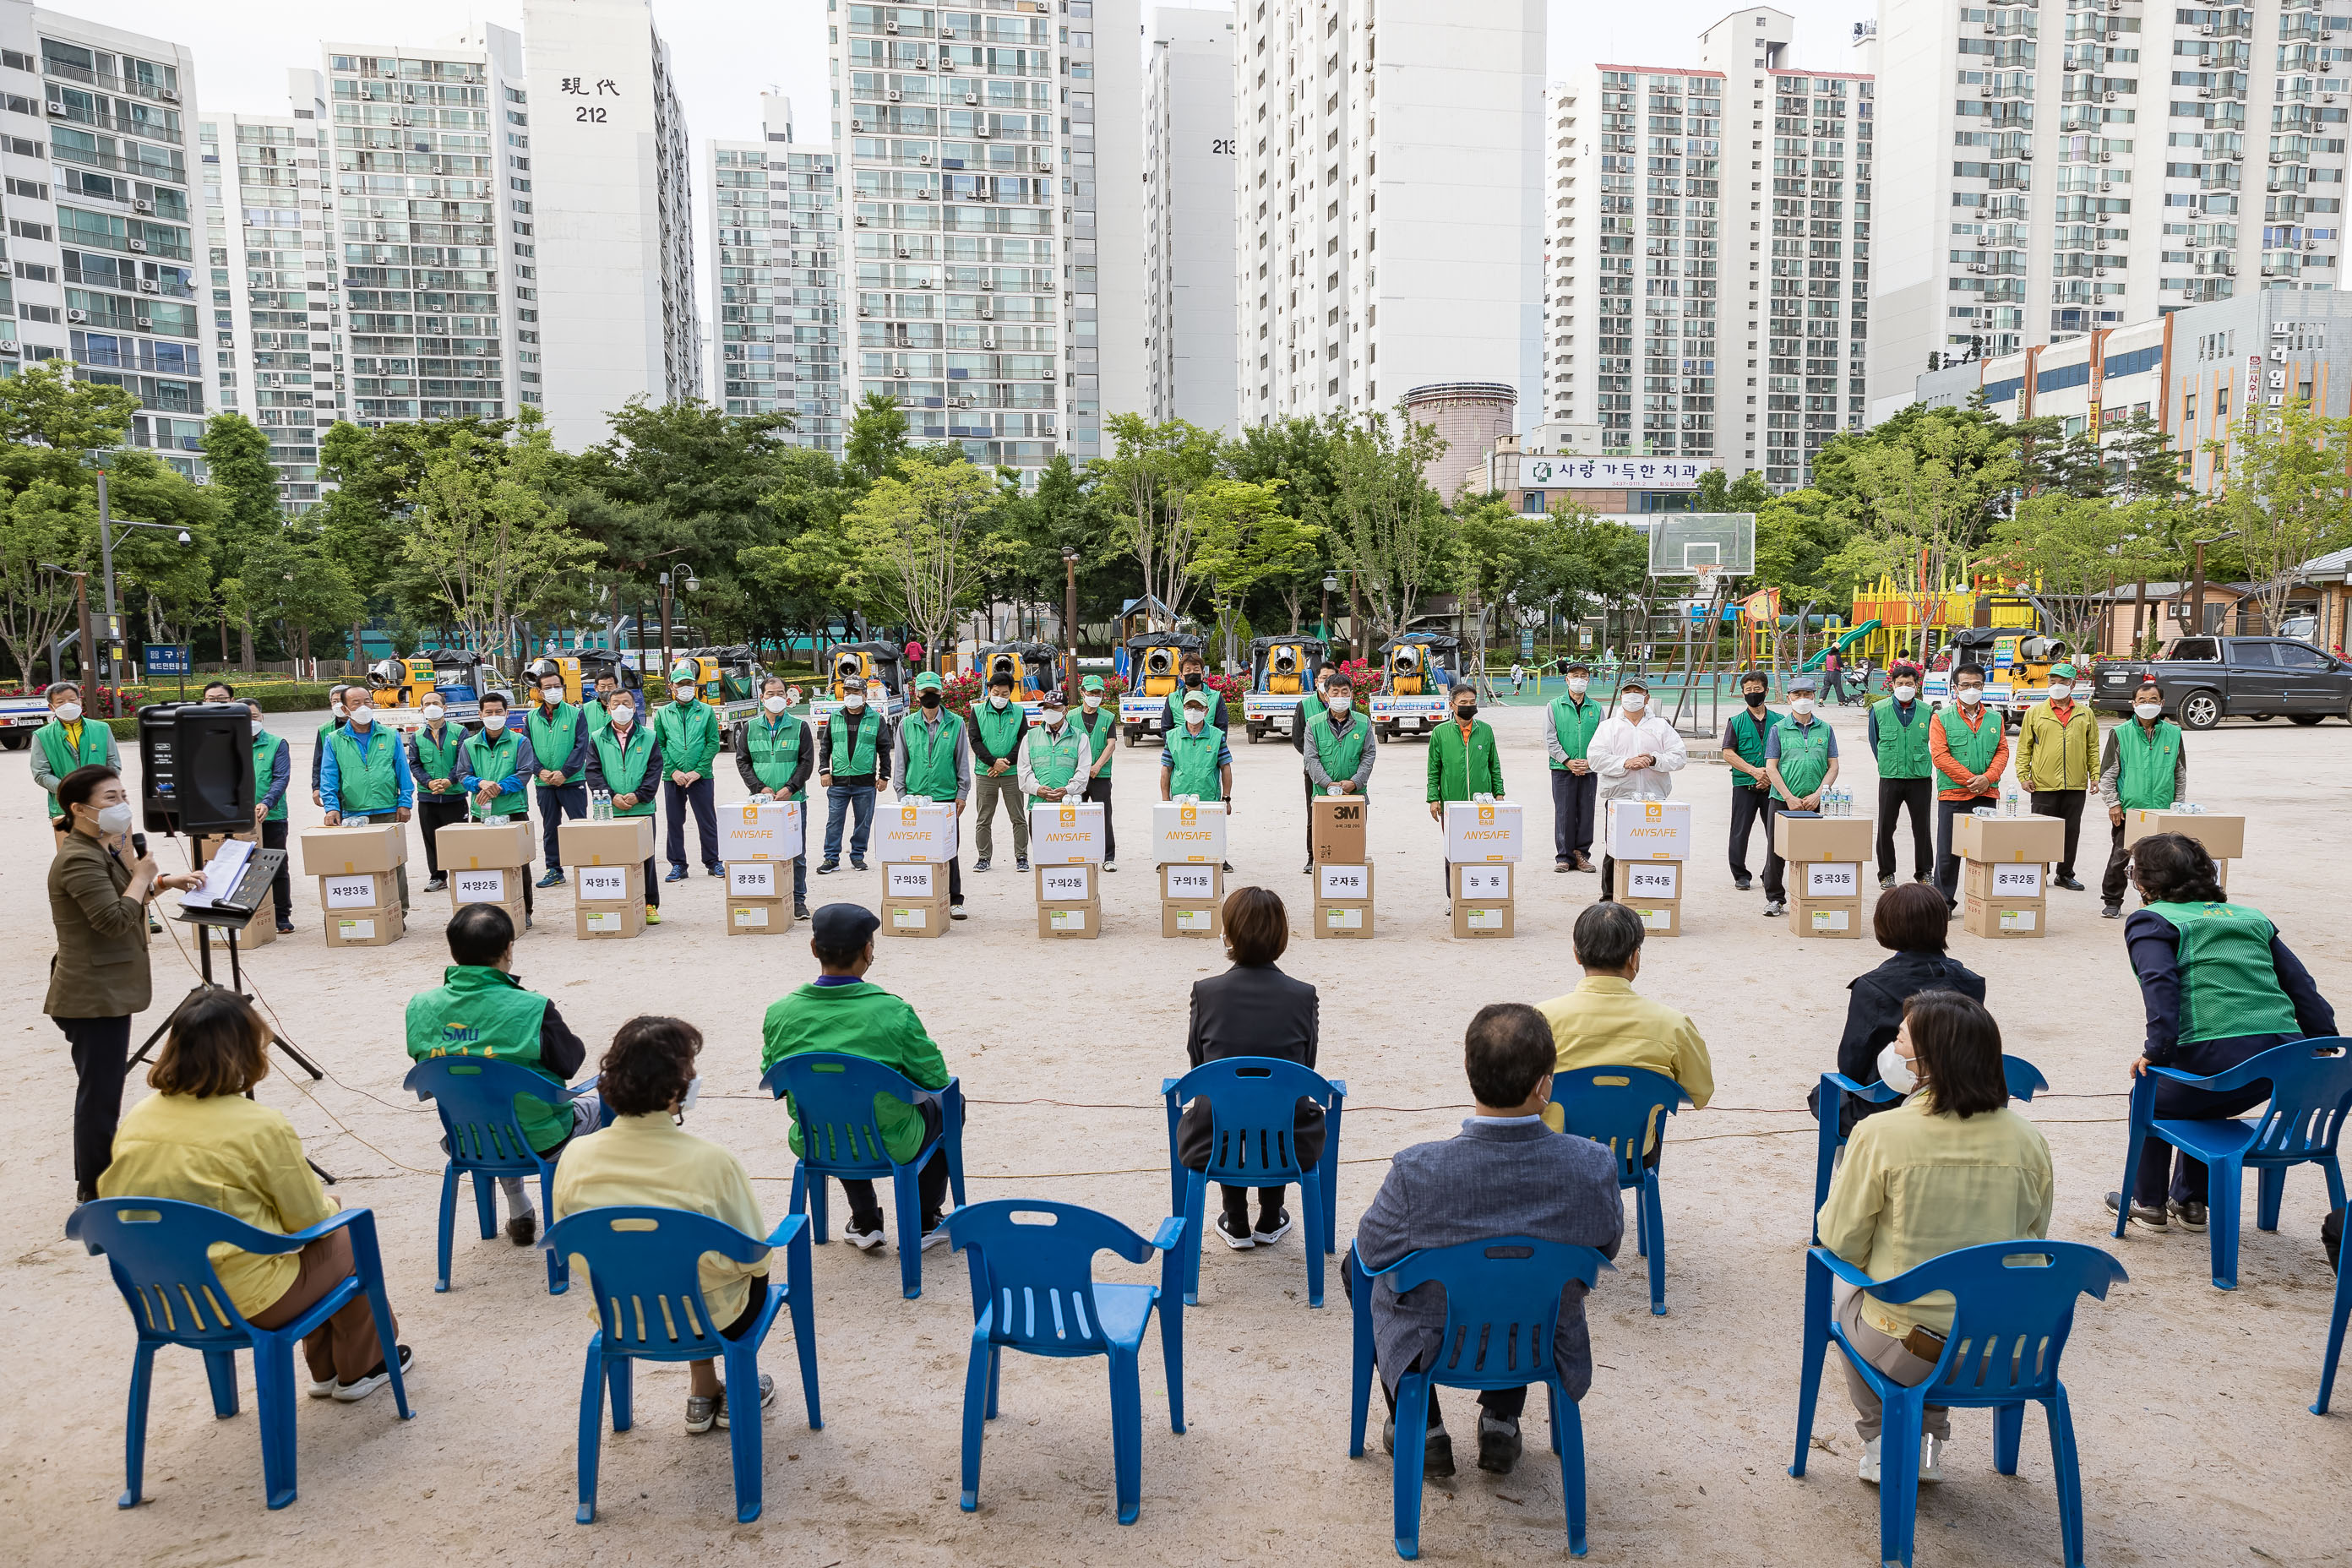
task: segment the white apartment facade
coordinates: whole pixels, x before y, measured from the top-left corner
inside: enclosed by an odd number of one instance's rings
[[[841,384],[844,345],[840,288],[843,242],[833,146],[796,142],[791,100],[763,94],[761,142],[714,142],[709,148],[708,202],[710,253],[714,260],[709,318],[715,334],[709,368],[710,397],[730,416],[788,413],[795,421],[790,442],[841,455],[845,434]]]
[[[70,359],[79,380],[126,387],[139,399],[128,441],[153,450],[180,471],[194,475],[211,377],[210,347],[199,281],[199,224],[194,200],[197,112],[193,52],[186,47],[47,11],[18,0],[0,0],[0,172],[5,172],[5,270],[0,291],[0,375],[47,358]]]
[[[1143,134],[1147,308],[1147,414],[1156,422],[1180,416],[1201,427],[1232,434],[1237,429],[1235,236],[1234,18],[1230,11],[1159,7],[1150,12],[1150,52],[1146,68]]]
[[[1391,0],[1375,8],[1370,0],[1240,0],[1234,57],[1238,240],[1234,258],[1240,423],[1390,409],[1412,389],[1444,384],[1488,384],[1512,388],[1525,407],[1541,401],[1545,8],[1539,0]]]

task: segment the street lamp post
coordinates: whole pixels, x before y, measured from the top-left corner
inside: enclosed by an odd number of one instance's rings
[[[88,685],[91,668],[92,626],[87,591],[88,572],[42,561],[39,564],[43,569],[75,579],[79,613],[78,623],[83,684]],[[52,668],[53,684],[58,674],[53,647]],[[89,693],[85,692],[85,708],[89,706]]]
[[[1063,552],[1066,572],[1066,597],[1064,625],[1064,637],[1067,651],[1065,679],[1063,684],[1066,701],[1074,700],[1077,684],[1076,612],[1076,572],[1080,553],[1073,547],[1066,547]]]
[[[665,571],[658,575],[661,608],[661,658],[662,679],[667,680],[672,659],[672,572]],[[698,589],[698,581],[688,567],[677,586],[689,594]]]
[[[121,716],[121,679],[117,663],[121,650],[121,634],[111,557],[111,537],[114,528],[149,528],[177,532],[177,542],[184,545],[193,542],[189,531],[166,524],[110,518],[107,472],[101,465],[95,471],[103,589],[107,624],[106,655],[100,679],[108,685],[108,717]],[[85,664],[93,653],[86,595],[83,592],[83,630]]]

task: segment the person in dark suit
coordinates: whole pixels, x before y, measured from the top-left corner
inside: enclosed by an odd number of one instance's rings
[[[159,891],[198,887],[201,875],[161,873],[156,862],[132,846],[133,810],[117,769],[107,764],[78,767],[60,781],[56,796],[70,825],[47,873],[47,891],[58,945],[43,1009],[68,1040],[78,1078],[73,1141],[78,1202],[95,1199],[100,1177],[110,1163],[127,1069],[131,1022],[152,1001],[146,906]]]
[[[1318,1001],[1316,988],[1275,967],[1289,938],[1286,916],[1281,899],[1269,889],[1250,886],[1231,893],[1223,907],[1224,940],[1234,966],[1223,974],[1194,983],[1186,1049],[1191,1066],[1234,1057],[1276,1058],[1316,1068],[1318,1045]],[[1212,1226],[1228,1247],[1237,1250],[1273,1246],[1289,1231],[1293,1221],[1283,1203],[1286,1186],[1260,1187],[1258,1217],[1253,1227],[1247,1207],[1250,1189],[1220,1184],[1223,1211]],[[1213,1149],[1211,1099],[1203,1095],[1188,1105],[1179,1127],[1179,1162],[1189,1170],[1205,1169]],[[1293,1137],[1300,1166],[1309,1168],[1322,1154],[1326,1137],[1322,1108],[1311,1100],[1299,1099]]]
[[[1624,1226],[1614,1161],[1607,1150],[1591,1140],[1552,1132],[1543,1121],[1557,1054],[1550,1027],[1536,1007],[1516,1003],[1484,1006],[1468,1025],[1464,1058],[1476,1109],[1456,1137],[1401,1150],[1355,1232],[1355,1253],[1368,1268],[1380,1269],[1417,1250],[1513,1235],[1593,1247],[1613,1259]],[[1404,1371],[1427,1367],[1438,1352],[1446,1313],[1443,1288],[1433,1281],[1402,1294],[1385,1278],[1375,1282],[1371,1308],[1376,1362],[1391,1412],[1383,1440],[1393,1453],[1396,1382]],[[1508,1475],[1522,1451],[1517,1421],[1526,1401],[1525,1386],[1480,1394],[1479,1468]],[[1566,1397],[1580,1400],[1591,1381],[1591,1352],[1579,1283],[1563,1290],[1553,1350]],[[1454,1473],[1452,1446],[1433,1392],[1426,1436],[1425,1475],[1441,1479]],[[1360,1285],[1352,1262],[1342,1279],[1350,1297]]]
[[[1849,983],[1849,1011],[1837,1052],[1837,1072],[1864,1086],[1883,1080],[1878,1058],[1895,1040],[1908,997],[1924,991],[1948,989],[1982,1005],[1986,994],[1986,980],[1947,954],[1949,912],[1939,891],[1916,881],[1892,889],[1877,900],[1872,926],[1877,942],[1895,955]],[[1893,1107],[1894,1102],[1874,1105],[1847,1097],[1843,1102],[1841,1137],[1848,1137],[1861,1119]],[[1818,1085],[1808,1095],[1818,1118]]]

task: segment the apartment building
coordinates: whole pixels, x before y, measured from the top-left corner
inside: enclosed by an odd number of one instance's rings
[[[914,440],[958,443],[976,464],[1008,466],[1033,477],[1061,452],[1080,462],[1105,453],[1103,415],[1142,408],[1145,401],[1140,26],[1134,0],[994,0],[956,7],[827,3],[833,126],[855,282],[856,353],[844,362],[844,403],[887,395],[905,411]]]
[[[195,474],[211,370],[198,279],[194,184],[196,102],[193,51],[187,47],[64,16],[16,0],[0,0],[0,175],[5,175],[5,276],[0,278],[0,375],[41,359],[69,358],[79,380],[127,388],[139,401],[128,440],[153,450],[184,473]]]
[[[1539,0],[1241,0],[1234,51],[1239,241],[1234,257],[1241,423],[1392,408],[1413,388],[1462,384],[1502,384],[1530,407],[1541,399],[1545,8]]]
[[[715,266],[708,316],[714,328],[709,395],[730,415],[788,414],[794,417],[793,443],[841,454],[845,437],[841,388],[843,349],[840,292],[842,237],[833,146],[796,142],[790,99],[762,94],[761,142],[713,142],[709,153],[709,241]]]
[[[1234,81],[1234,20],[1232,11],[1156,7],[1150,14],[1150,52],[1146,66],[1143,121],[1147,323],[1147,413],[1155,422],[1179,416],[1204,428],[1232,433],[1238,427],[1234,256],[1236,252]]]
[[[1901,408],[1933,360],[2011,354],[2263,289],[2334,289],[2341,282],[2347,109],[2352,102],[2352,52],[2330,40],[2352,30],[2345,0],[2268,0],[2221,8],[2150,8],[2137,0],[2054,0],[2050,4],[1886,7],[1881,24],[1893,158],[1871,389],[1874,418]]]

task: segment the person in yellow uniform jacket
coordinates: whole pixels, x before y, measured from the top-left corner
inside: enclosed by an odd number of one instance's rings
[[[1443,827],[1445,804],[1468,801],[1480,793],[1500,799],[1505,794],[1496,743],[1491,726],[1476,718],[1476,691],[1468,683],[1455,682],[1449,690],[1452,718],[1431,733],[1427,757],[1426,797],[1433,820]],[[1450,859],[1442,859],[1442,874],[1450,904],[1453,894]]]
[[[2082,816],[2088,791],[2099,775],[2099,737],[2097,721],[2087,702],[2074,701],[2076,669],[2071,663],[2052,668],[2047,699],[2030,707],[2021,723],[2016,757],[2021,785],[2031,792],[2031,810],[2037,815],[2057,817],[2064,822],[2063,854],[2053,878],[2056,886],[2071,890],[2084,890],[2074,873]]]

